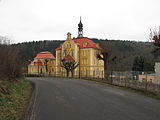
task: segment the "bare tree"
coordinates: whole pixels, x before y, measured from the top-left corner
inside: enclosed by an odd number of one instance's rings
[[[0,48],[0,75],[1,79],[7,80],[11,82],[11,81],[15,81],[17,77],[19,77],[21,74],[21,66],[20,61],[18,57],[18,49],[15,47],[11,45],[7,45],[3,44],[3,46],[1,43]]]
[[[49,60],[47,59],[45,59],[45,60],[44,64],[45,62],[46,73],[48,73],[48,64]]]
[[[108,68],[109,64],[110,63],[116,60],[117,56],[116,58],[115,51],[114,52],[112,48],[111,50],[111,45],[108,44],[110,43],[102,42],[100,44],[101,50],[100,48],[100,53],[97,54],[97,58],[100,60],[103,60],[104,62],[104,76],[106,80],[110,83],[111,83],[111,81],[109,77],[110,73],[109,66]]]
[[[150,34],[149,37],[152,42],[153,40],[154,48],[152,52],[156,57],[157,55],[156,54],[160,52],[160,26],[158,31],[155,27],[153,30],[150,30]]]
[[[69,72],[71,72],[72,76],[73,77],[74,77],[74,73],[73,73],[75,68],[79,65],[78,62],[77,62],[70,56],[66,56],[71,58],[72,59],[66,59],[66,57],[65,58],[61,60],[61,67],[65,68],[66,69],[67,77],[69,77]]]

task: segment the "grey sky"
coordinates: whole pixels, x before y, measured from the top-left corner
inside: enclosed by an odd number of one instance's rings
[[[160,4],[160,0],[1,0],[0,5],[0,35],[6,35],[10,37],[15,43],[20,42],[36,40],[65,40],[67,32],[71,32],[73,37],[77,37],[77,25],[79,22],[79,18],[81,14],[82,17],[82,22],[84,25],[84,36],[94,38],[110,39],[135,40],[141,40],[148,41],[149,29],[160,26],[160,10],[159,6]]]

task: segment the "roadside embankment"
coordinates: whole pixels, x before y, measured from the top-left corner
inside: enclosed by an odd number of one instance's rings
[[[14,82],[3,82],[1,81],[0,83],[7,92],[5,93],[4,94],[1,90],[0,93],[0,120],[22,120],[24,117],[27,111],[27,109],[30,99],[32,91],[32,86],[30,82],[23,78],[22,78]]]

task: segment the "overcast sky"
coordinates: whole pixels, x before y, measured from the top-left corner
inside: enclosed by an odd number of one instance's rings
[[[38,40],[62,40],[66,39],[66,33],[71,31],[72,37],[77,37],[77,31],[79,20],[80,14],[82,17],[82,22],[84,26],[84,36],[92,38],[112,39],[131,40],[142,40],[147,42],[150,28],[152,28],[160,26],[160,0],[0,0],[0,37],[5,35],[12,39],[16,43],[20,42]]]

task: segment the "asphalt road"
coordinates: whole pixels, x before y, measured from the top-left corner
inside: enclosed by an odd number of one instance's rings
[[[153,99],[145,96],[136,94],[137,93],[132,93],[115,88],[114,88],[88,81],[78,80],[59,78],[27,78],[35,83],[35,88],[31,102],[30,107],[29,113],[26,120],[160,120],[160,100]]]

